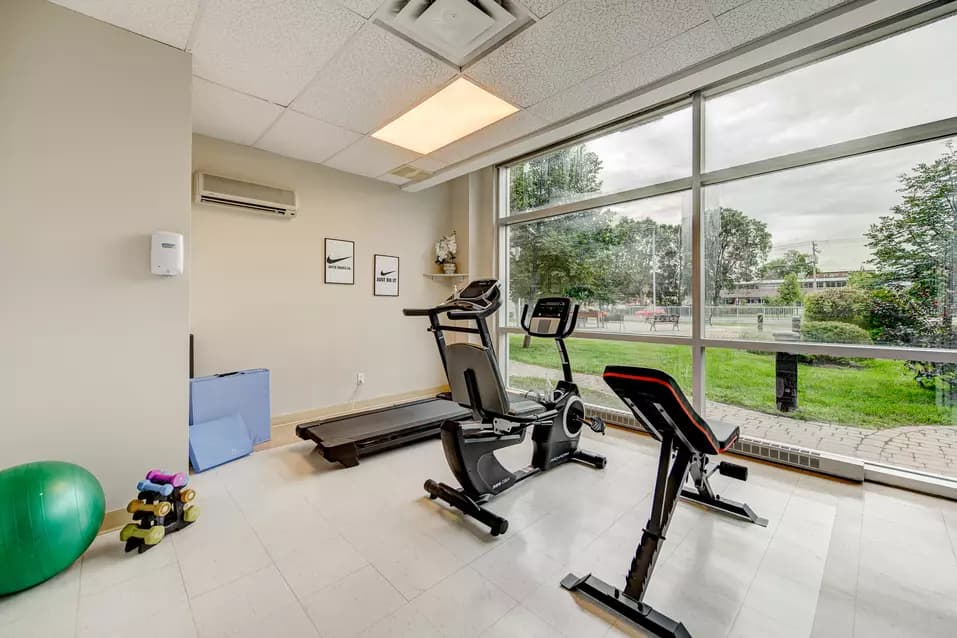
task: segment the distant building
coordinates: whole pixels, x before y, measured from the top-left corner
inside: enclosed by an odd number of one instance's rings
[[[779,287],[783,284],[783,279],[767,279],[740,283],[731,291],[722,291],[720,298],[722,304],[733,305],[763,304],[769,299],[777,295]],[[832,271],[828,272],[819,272],[816,277],[809,276],[798,279],[803,292],[808,293],[829,288],[839,288],[847,286],[849,277],[853,271]]]

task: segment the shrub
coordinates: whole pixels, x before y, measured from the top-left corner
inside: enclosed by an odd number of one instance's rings
[[[849,323],[834,321],[808,321],[803,324],[801,332],[801,339],[806,342],[850,344],[871,344],[872,341],[867,331],[860,327]]]
[[[804,299],[805,319],[812,322],[841,322],[847,324],[853,324],[861,328],[869,327],[870,318],[868,292],[860,289],[847,287],[843,288],[832,288],[807,294]]]

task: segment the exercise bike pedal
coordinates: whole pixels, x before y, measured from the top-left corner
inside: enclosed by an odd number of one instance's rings
[[[584,420],[590,429],[595,432],[604,435],[606,428],[606,424],[601,417],[596,416],[589,419]]]
[[[726,461],[722,461],[718,466],[718,471],[721,475],[742,481],[747,481],[749,468],[745,466],[736,464]]]

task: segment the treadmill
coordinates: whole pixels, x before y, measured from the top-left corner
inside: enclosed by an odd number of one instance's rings
[[[446,392],[438,396],[329,419],[323,419],[298,425],[295,432],[299,438],[315,442],[319,453],[330,462],[337,462],[346,467],[357,466],[361,457],[439,436],[441,425],[447,420],[462,421],[471,418],[472,411],[451,401]],[[429,330],[434,336],[443,366],[447,370],[445,331],[478,335],[483,345],[494,350],[486,319],[500,308],[502,302],[499,284],[494,278],[472,281],[464,290],[451,296],[438,306],[426,309],[403,309],[404,316],[424,316],[430,319]],[[518,409],[530,412],[540,409],[540,405],[516,395],[512,400]],[[453,321],[469,321],[474,327],[441,323],[443,314]]]

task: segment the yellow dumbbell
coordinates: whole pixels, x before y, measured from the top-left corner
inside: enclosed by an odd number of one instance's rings
[[[150,512],[157,516],[162,517],[167,515],[172,509],[172,504],[169,502],[163,501],[151,504],[149,504],[137,499],[133,499],[128,505],[126,510],[130,513],[134,513],[143,511]]]
[[[198,518],[200,514],[200,508],[194,505],[185,509],[183,515],[183,520],[190,523],[195,522]]]
[[[184,503],[188,503],[195,499],[196,494],[195,490],[191,489],[183,489],[180,493],[180,501]]]
[[[143,540],[144,544],[149,545],[156,545],[165,537],[165,527],[160,525],[145,529],[141,528],[135,524],[131,523],[125,526],[121,531],[120,536],[120,540],[124,542],[132,538],[138,538]]]

